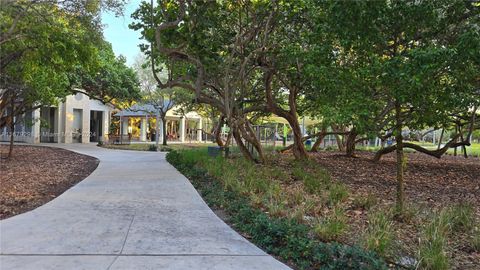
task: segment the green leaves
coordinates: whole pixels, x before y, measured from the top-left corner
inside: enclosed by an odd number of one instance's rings
[[[135,95],[136,90],[136,78],[134,72],[126,67],[124,59],[116,58],[111,49],[103,40],[101,29],[97,23],[99,9],[106,9],[118,12],[124,0],[96,1],[80,1],[65,0],[60,4],[55,1],[40,2],[20,1],[11,1],[2,6],[0,13],[2,19],[0,40],[3,48],[0,52],[1,72],[0,88],[10,91],[16,91],[18,100],[25,107],[51,105],[72,93],[73,88],[84,88],[88,95],[101,99],[129,98]]]
[[[389,129],[391,125],[383,126],[378,124],[388,121],[391,116],[392,109],[390,104],[396,100],[400,102],[404,113],[402,125],[413,129],[421,129],[427,126],[441,126],[452,120],[451,115],[455,112],[468,111],[472,104],[480,102],[474,84],[478,89],[479,29],[472,27],[479,17],[472,14],[479,9],[463,1],[429,1],[411,2],[403,1],[357,2],[333,1],[326,3],[324,7],[326,11],[317,22],[327,25],[314,27],[328,32],[326,41],[332,44],[333,52],[330,62],[323,67],[314,63],[306,70],[311,74],[313,90],[306,93],[305,106],[310,114],[324,117],[326,122],[335,122],[363,127],[363,131]],[[477,79],[474,78],[473,69],[477,69]]]

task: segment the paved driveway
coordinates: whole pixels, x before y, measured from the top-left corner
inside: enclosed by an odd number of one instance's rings
[[[78,152],[97,157],[100,161],[99,167],[88,177],[52,201],[32,211],[4,220],[0,222],[0,270],[21,269],[86,269],[90,270],[103,269],[260,269],[290,269],[246,240],[230,228],[211,211],[187,179],[166,162],[164,153],[115,150],[102,149],[92,145],[60,145],[59,146]]]

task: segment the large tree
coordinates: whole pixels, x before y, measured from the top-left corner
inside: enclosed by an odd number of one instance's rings
[[[231,1],[195,1],[191,2],[183,1],[159,1],[152,10],[152,3],[143,2],[139,8],[132,16],[138,21],[131,25],[133,29],[141,30],[147,42],[141,47],[154,61],[153,65],[155,74],[159,73],[159,67],[165,64],[168,69],[168,76],[167,80],[157,79],[160,88],[182,87],[195,94],[196,102],[210,105],[220,112],[222,118],[232,129],[232,134],[243,154],[250,159],[262,162],[264,158],[263,151],[248,116],[251,112],[264,108],[264,103],[259,98],[258,92],[252,91],[257,87],[261,87],[261,81],[249,79],[257,75],[256,70],[249,65],[254,50],[258,47],[256,38],[263,29],[263,25],[270,15],[268,2],[247,3]],[[255,154],[249,151],[245,143],[251,144],[255,150]]]
[[[110,101],[113,97],[124,98],[137,91],[135,74],[126,67],[124,60],[115,58],[110,45],[103,41],[99,16],[99,10],[103,8],[118,11],[124,1],[55,1],[4,1],[0,10],[1,25],[0,43],[2,47],[0,55],[0,128],[7,125],[13,130],[15,117],[41,107],[54,105],[70,94],[80,91],[92,97],[106,101]],[[11,140],[13,143],[13,131]]]
[[[377,131],[393,135],[397,144],[382,150],[380,154],[396,151],[397,159],[397,210],[403,212],[405,199],[403,178],[405,163],[403,148],[410,147],[427,154],[442,154],[450,147],[470,143],[466,140],[458,143],[453,141],[445,145],[442,149],[431,151],[404,141],[403,129],[421,130],[427,127],[440,127],[462,118],[470,120],[469,131],[473,130],[476,115],[471,112],[473,108],[477,108],[480,100],[478,94],[478,75],[472,75],[478,67],[478,49],[478,12],[479,6],[472,2],[458,1],[405,1],[345,2],[332,1],[329,5],[329,28],[333,33],[341,49],[340,54],[349,54],[353,51],[360,52],[371,60],[369,66],[360,65],[361,69],[355,67],[356,71],[364,70],[369,77],[373,77],[368,86],[366,94],[374,97],[383,108],[379,111],[382,118],[374,121],[382,124]],[[353,61],[363,61],[364,57],[355,57]],[[356,114],[363,110],[360,105]],[[462,133],[457,133],[454,138],[460,137]]]

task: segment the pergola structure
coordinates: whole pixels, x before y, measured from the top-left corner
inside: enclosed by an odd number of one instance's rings
[[[127,109],[123,110],[115,114],[114,117],[119,117],[120,121],[120,141],[127,136],[134,141],[136,140],[140,142],[155,141],[163,142],[163,126],[159,111],[155,106],[147,104],[136,104]],[[175,108],[173,108],[167,112],[166,118],[167,138],[168,141],[186,142],[198,142],[202,141],[202,117],[195,112],[190,112],[184,115],[177,114]],[[135,129],[139,130],[139,136],[133,136],[133,134]]]

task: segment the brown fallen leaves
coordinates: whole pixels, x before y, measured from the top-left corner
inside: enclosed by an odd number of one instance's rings
[[[468,203],[474,206],[476,218],[480,221],[480,159],[446,156],[438,159],[417,153],[406,153],[408,163],[405,178],[407,202],[412,208],[432,210],[450,206],[457,203]],[[333,178],[347,185],[353,196],[365,197],[369,194],[376,197],[380,205],[390,207],[395,203],[396,181],[395,153],[384,156],[380,162],[376,163],[372,161],[373,153],[365,152],[358,152],[356,158],[350,158],[339,152],[319,152],[311,155],[318,163],[329,171]],[[457,269],[480,269],[480,254],[469,249],[465,235],[457,234],[449,242],[452,268]],[[422,215],[416,214],[411,222],[397,222],[395,226],[397,239],[402,253],[414,255],[418,248],[419,230],[427,221],[422,219]],[[368,222],[366,218],[368,211],[356,210],[347,211],[350,218],[350,235],[344,241],[354,243],[358,237],[357,233],[365,230]]]
[[[33,209],[48,202],[61,194],[66,190],[88,176],[98,166],[98,160],[94,158],[69,151],[56,148],[18,145],[14,147],[13,157],[10,160],[0,159],[0,219],[7,218]],[[0,145],[0,150],[1,156],[6,156],[8,149],[8,145]]]
[[[445,156],[439,159],[416,153],[408,153],[407,158],[408,163],[405,178],[407,200],[412,202],[425,204],[431,207],[447,206],[453,203],[464,202],[469,202],[477,206],[477,214],[480,214],[480,159],[476,158],[466,159],[462,157]],[[372,193],[378,195],[379,199],[393,203],[395,199],[396,176],[395,154],[386,155],[379,163],[372,162],[373,153],[359,152],[356,158],[349,158],[337,152],[323,152],[314,154],[315,159],[330,172],[333,177],[346,184],[353,190],[360,193]]]

